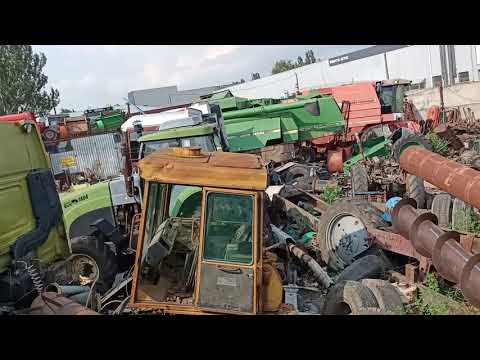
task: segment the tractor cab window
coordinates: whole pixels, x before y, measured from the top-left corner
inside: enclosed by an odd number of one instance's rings
[[[140,259],[139,284],[136,297],[142,301],[174,303],[179,304],[190,304],[193,300],[196,266],[199,242],[201,205],[202,201],[202,187],[149,183],[148,189],[144,236]]]
[[[204,259],[205,260],[245,264],[251,264],[253,260],[253,244],[252,239],[253,229],[253,204],[254,198],[250,195],[244,195],[224,193],[212,193],[207,194],[206,225]]]
[[[380,89],[379,97],[381,105],[381,113],[384,114],[392,113],[392,105],[395,101],[394,96],[394,86],[381,86]]]
[[[142,158],[152,153],[157,150],[173,147],[199,147],[205,152],[212,152],[216,150],[216,147],[212,136],[194,136],[196,137],[179,138],[160,140],[144,142],[142,145]]]

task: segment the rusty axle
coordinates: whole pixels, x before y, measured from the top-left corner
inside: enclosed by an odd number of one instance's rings
[[[458,283],[465,298],[474,306],[480,307],[480,254],[474,254],[470,251],[466,251],[459,243],[460,235],[456,232],[450,231],[446,232],[437,226],[438,221],[435,215],[429,212],[420,214],[416,209],[416,204],[414,200],[410,199],[402,199],[394,208],[392,214],[392,220],[395,231],[404,237],[410,240],[416,251],[420,254],[431,259],[438,273],[445,279],[454,283]]]
[[[400,165],[402,169],[411,174],[416,175],[424,179],[428,182],[471,205],[480,209],[480,172],[461,164],[455,162],[418,146],[411,145],[404,150],[400,156]]]

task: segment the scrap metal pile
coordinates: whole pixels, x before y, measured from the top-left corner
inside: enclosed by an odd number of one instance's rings
[[[456,214],[460,205],[470,221],[480,206],[479,172],[475,170],[480,147],[473,135],[478,134],[475,118],[462,126],[458,118],[434,127],[427,138],[421,133],[424,128],[414,120],[404,121],[393,116],[403,94],[400,83],[384,82],[366,86],[375,98],[386,89],[399,92],[394,104],[378,106],[378,118],[372,118],[369,126],[358,125],[364,110],[348,104],[348,87],[329,91],[337,98],[310,93],[286,105],[272,99],[247,100],[225,95],[213,97],[208,105],[142,118],[124,130],[125,173],[119,177],[74,189],[58,196],[49,173],[38,128],[29,119],[0,122],[6,146],[21,138],[29,153],[38,154],[33,159],[20,152],[11,164],[6,164],[0,176],[8,185],[22,184],[24,202],[30,200],[32,211],[13,207],[12,218],[0,224],[0,258],[0,312],[20,314],[130,314],[153,313],[198,314],[212,313],[235,314],[401,314],[412,300],[411,289],[434,269],[447,281],[457,285],[470,304],[480,307],[480,239],[468,232],[458,233],[447,228],[459,229]],[[20,195],[9,193],[2,199],[14,203]],[[27,219],[28,226],[20,227],[14,218]]]

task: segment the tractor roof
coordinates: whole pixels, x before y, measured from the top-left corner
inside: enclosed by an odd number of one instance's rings
[[[199,186],[206,186],[239,189],[264,191],[267,186],[267,172],[261,157],[252,154],[221,152],[201,152],[200,148],[194,147],[186,148],[170,148],[159,150],[147,156],[138,163],[141,177],[145,180],[166,183]]]

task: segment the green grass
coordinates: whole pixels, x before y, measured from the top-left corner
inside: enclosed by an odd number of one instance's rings
[[[477,215],[472,212],[468,214],[464,211],[458,211],[453,215],[455,218],[455,227],[453,230],[468,232],[476,234],[480,234],[480,221]]]
[[[449,142],[443,139],[436,134],[432,132],[431,132],[426,135],[426,137],[430,142],[432,145],[432,151],[440,155],[445,156],[447,155],[449,151],[448,146],[449,146]]]
[[[341,187],[339,186],[331,186],[327,185],[324,191],[321,196],[322,200],[323,200],[329,204],[331,204],[335,201],[343,197],[343,192]]]
[[[466,304],[466,302],[461,292],[457,289],[448,284],[444,280],[433,273],[428,273],[424,283],[425,287],[423,289],[419,289],[416,299],[412,304],[407,305],[403,314],[410,315],[446,315],[458,313],[458,311],[462,311]]]

